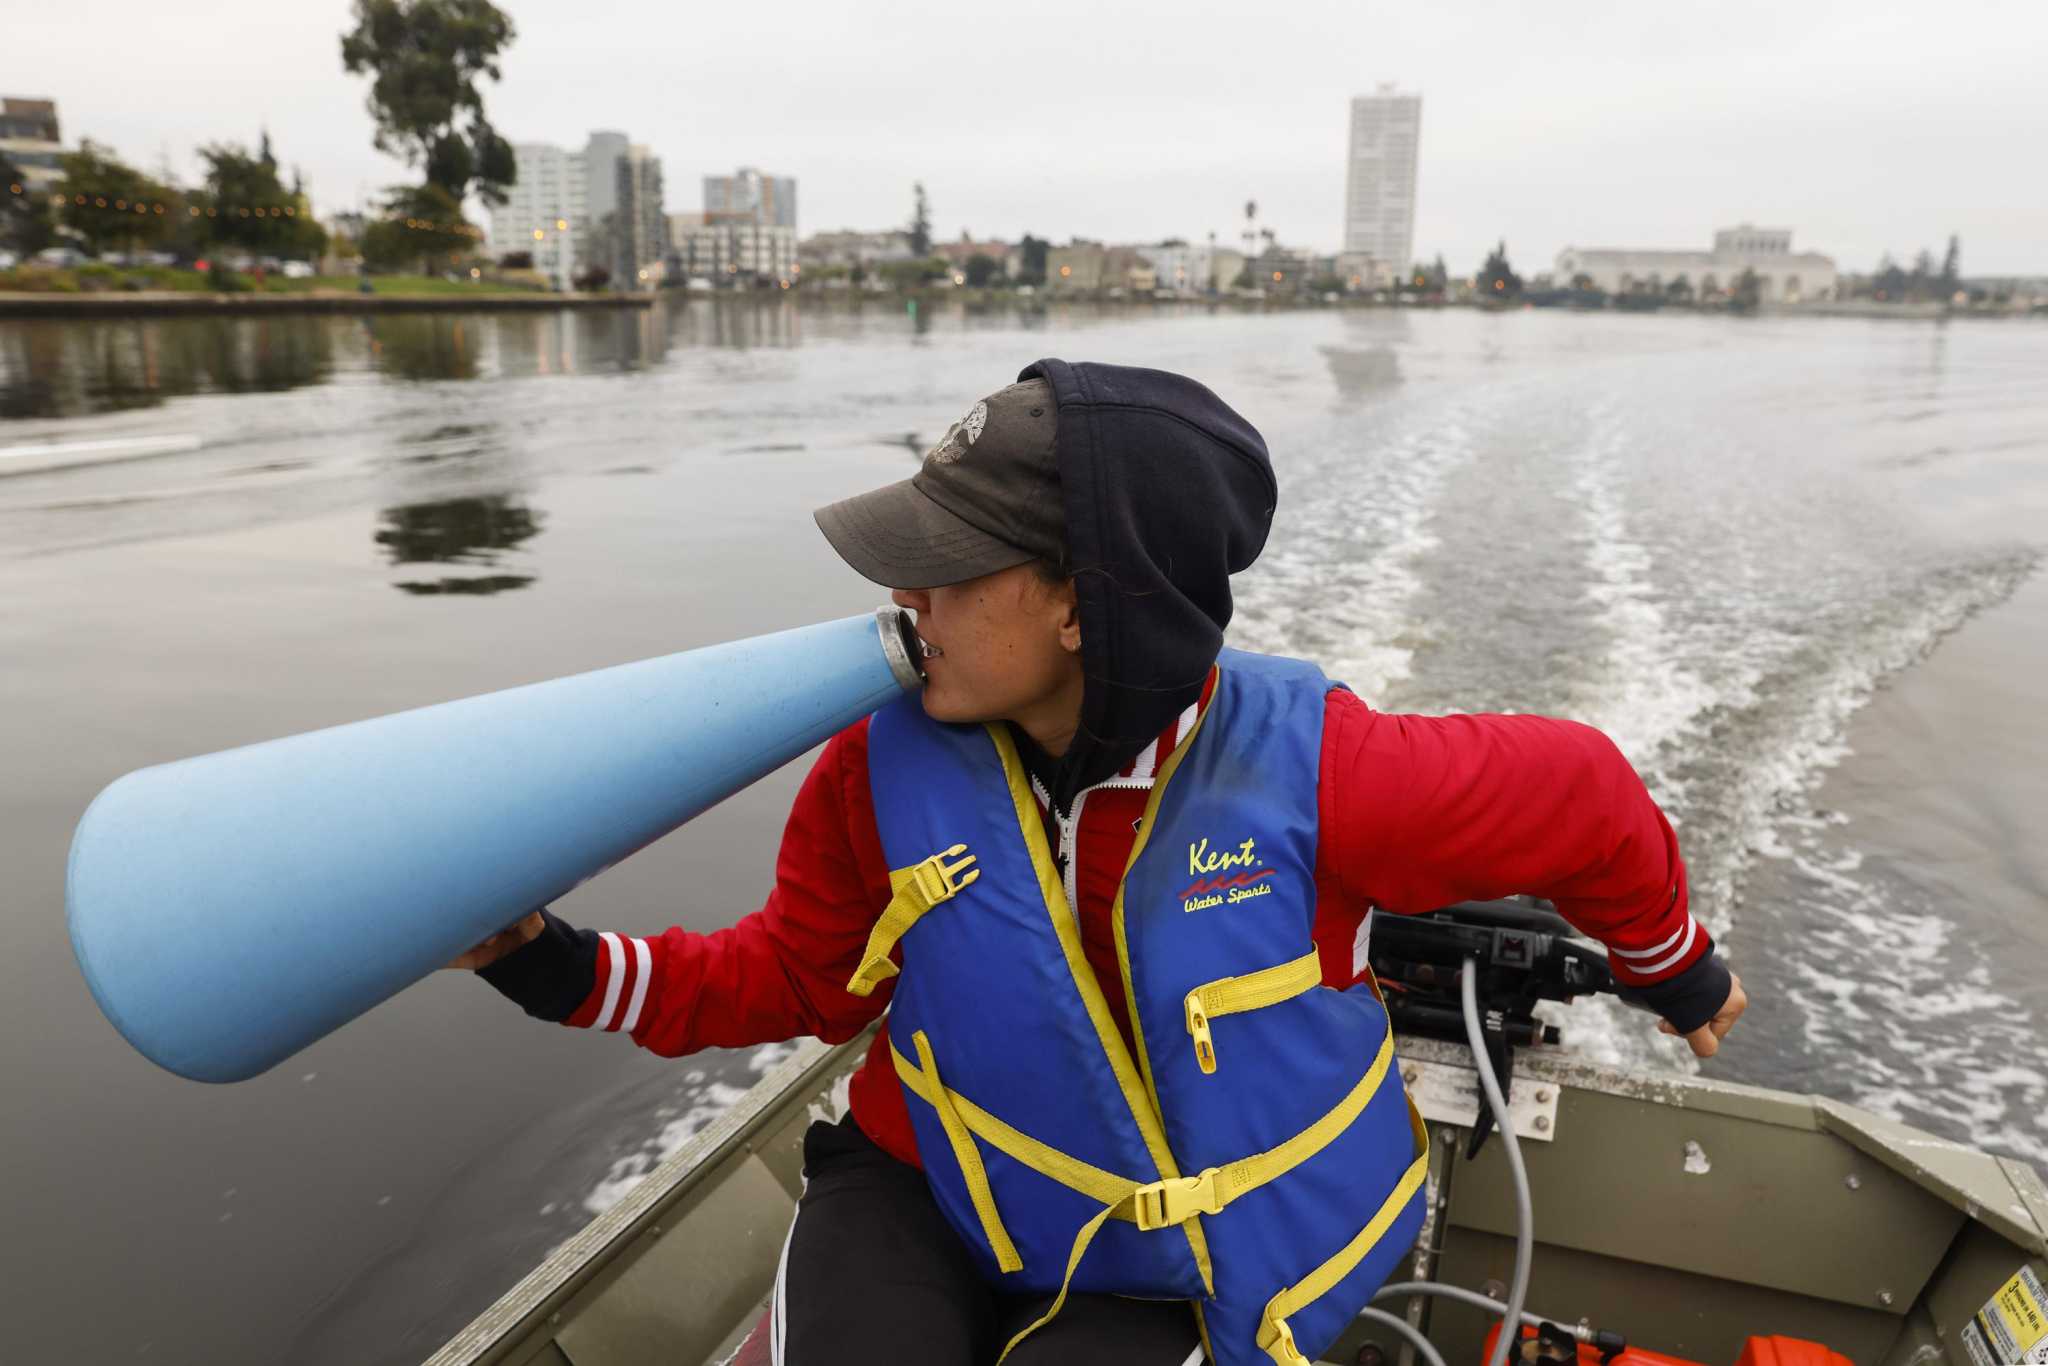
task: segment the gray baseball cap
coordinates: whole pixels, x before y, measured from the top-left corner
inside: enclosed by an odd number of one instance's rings
[[[923,458],[922,468],[914,477],[818,509],[813,516],[833,548],[861,575],[888,588],[917,589],[953,584],[1041,558],[1058,563],[1064,557],[1065,525],[1055,445],[1057,414],[1050,384],[1040,378],[1008,385],[975,404]]]

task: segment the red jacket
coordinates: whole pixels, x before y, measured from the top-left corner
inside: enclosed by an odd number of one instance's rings
[[[1672,829],[1627,761],[1602,733],[1578,723],[1523,715],[1408,716],[1378,713],[1348,691],[1328,694],[1320,769],[1316,936],[1326,984],[1347,987],[1364,972],[1362,925],[1370,909],[1415,914],[1458,901],[1527,893],[1547,898],[1579,930],[1606,943],[1617,979],[1636,987],[1668,983],[1711,953],[1711,939],[1688,911],[1685,872]],[[803,783],[783,835],[773,890],[762,909],[708,935],[674,927],[654,937],[597,936],[594,982],[564,1024],[626,1032],[641,1046],[667,1056],[814,1035],[832,1043],[848,1039],[884,1012],[895,978],[864,999],[844,990],[891,888],[870,798],[865,720],[829,740]],[[1088,958],[1128,1036],[1109,911],[1145,802],[1155,755],[1169,751],[1186,714],[1117,778],[1085,791],[1074,805],[1077,911]],[[906,1163],[918,1162],[913,1133],[884,1028],[851,1085],[852,1114],[870,1139]],[[1068,857],[1059,820],[1047,822],[1057,857]]]

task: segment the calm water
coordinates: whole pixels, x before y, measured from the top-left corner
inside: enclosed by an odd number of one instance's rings
[[[208,1088],[158,1073],[100,1019],[73,967],[62,923],[63,861],[73,823],[100,786],[138,766],[863,609],[881,596],[839,565],[808,522],[810,507],[896,477],[975,399],[1042,354],[1164,365],[1205,379],[1265,431],[1282,477],[1282,512],[1266,559],[1242,580],[1235,643],[1313,655],[1382,707],[1565,712],[1613,733],[1678,820],[1699,903],[1757,1000],[1716,1074],[1833,1094],[2048,1166],[2047,974],[2048,594],[2036,572],[2048,509],[2048,329],[2020,324],[1935,325],[1542,314],[860,313],[698,305],[677,312],[0,326],[0,447],[166,435],[198,437],[196,452],[0,481],[0,826],[8,951],[0,956],[0,1215],[11,1235],[0,1299],[22,1360],[363,1363],[416,1361],[737,1094],[775,1050],[665,1062],[623,1042],[534,1024],[467,975],[442,973],[254,1083]],[[795,774],[780,774],[576,892],[561,908],[575,922],[634,931],[721,925],[760,904]],[[1566,1019],[1575,1045],[1639,1067],[1687,1065],[1636,1018],[1578,1007]]]

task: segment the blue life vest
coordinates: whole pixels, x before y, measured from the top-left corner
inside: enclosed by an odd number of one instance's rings
[[[1320,750],[1327,680],[1312,664],[1225,650],[1210,706],[1159,769],[1112,915],[1136,1049],[1127,1048],[1089,964],[1025,774],[1005,728],[936,724],[912,695],[872,718],[868,757],[875,810],[895,892],[850,989],[864,994],[902,963],[888,1028],[932,1193],[991,1283],[1011,1292],[1060,1292],[1047,1321],[1070,1290],[1192,1300],[1216,1366],[1305,1366],[1338,1336],[1413,1244],[1423,1220],[1426,1136],[1393,1064],[1389,1020],[1373,988],[1324,989],[1313,938]]]

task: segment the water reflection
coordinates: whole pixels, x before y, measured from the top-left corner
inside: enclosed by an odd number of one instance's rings
[[[449,314],[394,314],[365,317],[361,324],[368,337],[372,364],[379,370],[410,380],[469,380],[478,376],[477,319]]]
[[[500,375],[520,377],[639,370],[658,364],[666,355],[672,328],[658,309],[606,308],[498,315],[494,320],[495,368]]]
[[[539,533],[543,516],[510,494],[489,494],[399,505],[382,510],[382,523],[374,538],[394,564],[443,563],[496,567],[505,556]],[[393,586],[413,595],[467,594],[483,595],[525,587],[536,580],[534,574],[448,575],[434,580],[401,580]]]
[[[1320,348],[1338,393],[1338,406],[1345,409],[1380,397],[1415,376],[1404,369],[1403,354],[1414,342],[1413,316],[1406,309],[1347,309],[1339,311],[1345,335],[1344,344]],[[1410,353],[1408,362],[1418,359]]]
[[[253,319],[141,319],[70,322],[38,321],[0,324],[0,418],[66,417],[153,407],[172,397],[204,392],[278,392],[325,381],[334,369],[334,324],[330,319],[303,316]]]
[[[1400,384],[1402,379],[1398,354],[1394,347],[1387,345],[1352,348],[1325,345],[1319,348],[1342,400],[1346,405],[1358,403],[1378,392]]]
[[[745,296],[690,299],[665,305],[664,341],[673,338],[690,345],[742,350],[754,348],[795,348],[804,341],[803,317],[797,304],[779,294],[772,302]]]
[[[788,350],[812,340],[851,341],[870,336],[928,339],[934,330],[1088,325],[1117,314],[1066,310],[1049,317],[1042,304],[1015,311],[950,302],[814,299],[802,305],[778,291],[768,295],[672,296],[651,308],[615,307],[534,311],[385,313],[361,316],[304,315],[0,321],[0,418],[64,418],[155,406],[188,394],[276,392],[326,383],[337,373],[374,372],[395,380],[463,382],[490,377],[514,378],[642,371],[661,366],[672,348]]]

